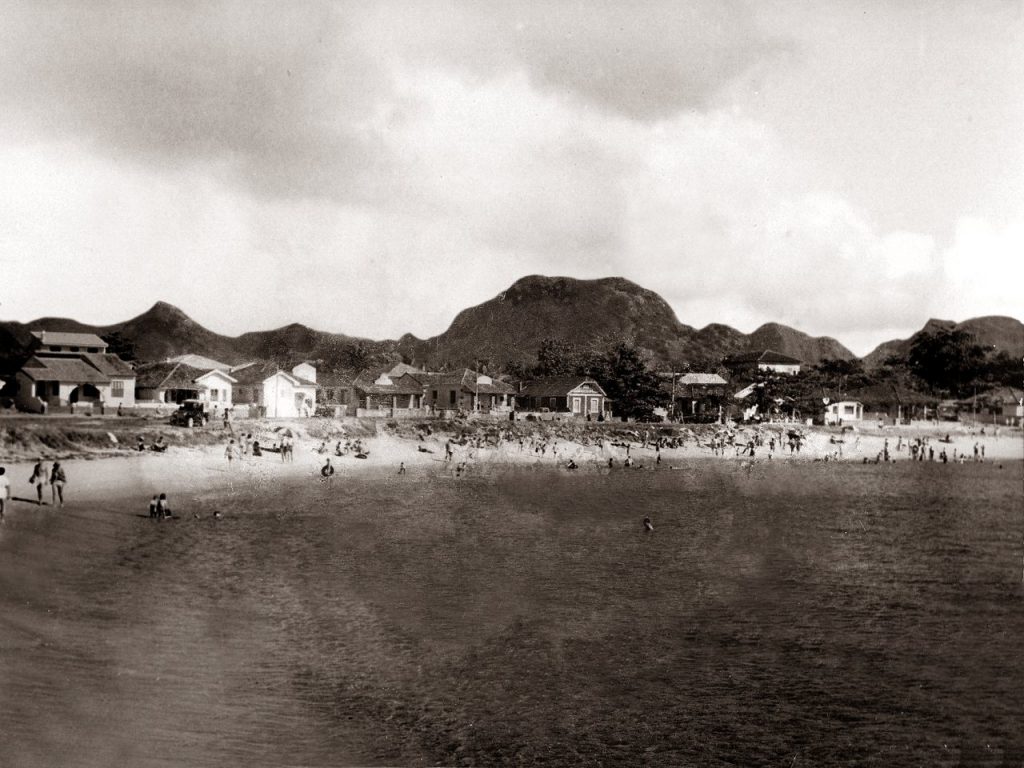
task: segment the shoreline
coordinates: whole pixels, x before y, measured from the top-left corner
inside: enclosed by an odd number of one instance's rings
[[[926,457],[921,463],[939,463],[940,450],[946,449],[951,464],[953,452],[974,464],[974,445],[984,446],[984,463],[1024,461],[1024,434],[1019,430],[1003,430],[999,436],[948,430],[905,430],[894,428],[844,433],[819,427],[801,427],[804,438],[798,453],[779,440],[790,426],[774,425],[734,430],[735,443],[715,452],[710,446],[712,430],[680,439],[674,446],[658,448],[641,436],[658,434],[657,427],[615,431],[617,439],[595,438],[595,431],[583,432],[583,440],[563,439],[552,429],[517,430],[511,439],[496,439],[494,430],[466,428],[457,442],[449,432],[417,435],[383,431],[374,436],[359,437],[367,452],[365,459],[333,454],[338,438],[313,437],[299,426],[277,426],[278,430],[291,428],[297,435],[294,462],[283,462],[276,452],[227,462],[224,453],[228,433],[203,434],[201,444],[171,445],[165,453],[127,451],[58,456],[68,475],[65,507],[136,498],[142,512],[152,494],[169,493],[174,510],[174,497],[198,499],[305,479],[319,479],[319,470],[329,458],[338,484],[352,474],[396,475],[403,464],[410,473],[458,476],[482,468],[547,468],[564,470],[571,459],[581,472],[609,469],[609,458],[615,471],[668,470],[703,461],[741,462],[746,466],[767,462],[799,463],[821,461],[874,464],[888,439],[891,460],[899,464],[911,460],[906,440],[926,437],[936,454],[933,462]],[[34,487],[27,482],[34,462],[23,457],[0,458],[12,485],[7,515],[36,506]],[[764,444],[755,446],[753,457],[738,448],[759,433]],[[252,429],[267,434],[268,424],[240,424],[236,434]],[[941,443],[936,434],[949,431],[951,443]],[[445,462],[445,445],[450,439],[453,457]],[[641,439],[624,441],[622,436],[627,430]],[[45,508],[49,508],[51,491],[44,486]],[[41,454],[47,469],[56,456]],[[772,436],[777,439],[775,452],[768,450]],[[325,442],[329,452],[316,451]],[[623,466],[628,454],[633,467]]]

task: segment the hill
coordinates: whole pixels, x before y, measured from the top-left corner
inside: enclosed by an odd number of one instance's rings
[[[532,360],[541,341],[546,337],[585,343],[629,338],[661,365],[720,358],[739,351],[770,348],[812,363],[827,357],[854,358],[852,353],[833,339],[817,339],[777,323],[764,326],[748,336],[726,325],[713,324],[697,330],[680,322],[671,307],[658,294],[620,277],[587,280],[533,275],[521,279],[497,297],[460,313],[444,333],[423,341],[404,337],[397,347],[405,357],[433,365],[462,365],[485,359],[495,363]]]
[[[375,341],[320,331],[298,324],[231,337],[210,331],[170,304],[158,302],[146,312],[127,321],[107,326],[91,326],[66,318],[44,318],[28,323],[0,322],[0,344],[10,357],[23,349],[30,339],[29,330],[42,328],[106,334],[117,333],[133,345],[140,360],[158,360],[189,352],[233,363],[255,359],[284,358],[339,359],[339,352],[356,344],[365,354],[411,361],[435,367],[445,365],[455,367],[487,361],[498,367],[510,361],[530,362],[543,339],[549,337],[584,344],[604,344],[623,339],[631,340],[660,366],[715,361],[736,352],[771,349],[813,364],[824,358],[854,359],[854,355],[832,337],[816,338],[781,324],[767,323],[748,335],[726,325],[711,324],[699,330],[681,323],[672,309],[660,295],[620,277],[587,280],[533,275],[521,279],[494,298],[459,313],[445,332],[424,340],[408,334],[396,340]]]
[[[869,369],[879,366],[887,357],[894,355],[905,356],[916,339],[925,334],[943,330],[964,330],[974,335],[978,343],[984,346],[1007,352],[1013,357],[1024,357],[1024,324],[1014,318],[1003,316],[986,316],[958,322],[938,319],[929,319],[922,328],[907,339],[883,342],[864,358],[865,367]]]

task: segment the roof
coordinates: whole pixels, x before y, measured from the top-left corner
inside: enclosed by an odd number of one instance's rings
[[[719,375],[715,373],[687,373],[678,380],[678,384],[685,385],[724,385],[728,383]]]
[[[352,381],[349,377],[341,373],[328,371],[318,374],[317,386],[321,388],[328,387],[343,387],[351,385]]]
[[[387,371],[391,377],[398,377],[408,373],[418,373],[423,371],[415,366],[403,362],[395,365]]]
[[[423,385],[419,380],[408,374],[404,374],[393,379],[391,384],[380,384],[373,382],[368,382],[364,379],[358,379],[352,384],[356,389],[367,394],[382,395],[390,395],[423,394]]]
[[[727,358],[725,362],[730,364],[737,363],[759,363],[772,364],[799,365],[803,362],[792,357],[770,350],[764,350],[737,354]]]
[[[569,392],[585,383],[589,383],[597,389],[601,395],[605,395],[604,391],[594,379],[586,376],[558,376],[534,380],[527,383],[521,394],[525,396],[536,397],[565,397]]]
[[[43,331],[32,331],[32,335],[42,343],[49,345],[91,347],[108,347],[107,343],[98,336],[91,333],[57,332],[41,330]]]
[[[225,371],[217,369],[206,371],[194,379],[197,383],[201,380],[211,377],[221,377],[231,383],[237,383],[237,380]]]
[[[120,359],[118,355],[111,353],[86,353],[79,356],[106,376],[125,378],[134,378],[136,375],[134,369],[127,363]]]
[[[232,368],[230,374],[239,385],[252,385],[261,384],[268,379],[279,374],[284,376],[298,386],[314,387],[318,386],[313,382],[297,376],[272,363],[257,362]]]
[[[208,372],[181,363],[162,362],[141,365],[135,373],[137,387],[150,389],[195,389],[195,379]]]
[[[179,363],[183,363],[188,366],[202,370],[214,370],[229,371],[231,366],[208,357],[195,354],[183,354],[172,358],[168,358],[168,362]]]
[[[514,394],[515,388],[504,382],[487,376],[488,382],[480,382],[479,379],[482,375],[466,368],[460,376],[456,375],[462,388],[475,393],[492,394]]]
[[[917,405],[935,402],[937,398],[894,383],[880,383],[853,390],[846,393],[847,398],[855,398],[859,401],[869,406],[888,405]]]
[[[93,384],[110,382],[110,377],[104,374],[78,357],[33,357],[22,367],[22,372],[34,381],[54,381],[80,384],[89,383]]]
[[[1004,404],[1020,404],[1023,396],[1024,398],[1024,392],[1008,386],[1002,386],[982,393],[978,393],[978,397],[986,400],[990,402],[998,402]]]

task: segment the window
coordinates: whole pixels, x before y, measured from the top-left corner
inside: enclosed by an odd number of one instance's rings
[[[61,352],[63,348],[59,345],[54,345],[52,346],[51,347],[51,351],[56,352]]]
[[[855,406],[851,405],[845,405],[843,409],[845,415],[853,415],[855,412]]]
[[[111,386],[111,397],[124,397],[124,382],[121,380],[113,380]]]
[[[219,400],[220,391],[217,389],[210,389],[210,400],[213,402],[218,402]]]
[[[88,347],[87,350],[88,353],[99,353],[99,348],[95,347]]]
[[[449,405],[456,405],[456,398],[457,394],[455,390],[449,390]]]
[[[46,382],[37,382],[35,385],[35,396],[41,398],[46,398]]]
[[[436,402],[438,399],[438,391],[436,390],[432,390],[432,401]]]
[[[68,348],[70,352],[79,352],[80,348],[76,346],[72,346]]]

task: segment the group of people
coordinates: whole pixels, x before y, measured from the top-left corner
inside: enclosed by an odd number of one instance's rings
[[[172,515],[166,493],[161,493],[158,495],[154,495],[149,503],[149,518],[156,519],[160,520],[173,517]]]
[[[52,505],[63,507],[64,503],[64,488],[67,481],[67,474],[58,460],[54,462],[48,471],[44,465],[42,457],[35,463],[28,483],[36,488],[37,505],[43,505],[44,487],[49,483],[51,490]],[[3,520],[7,505],[12,500],[10,479],[7,475],[5,467],[0,467],[0,521]]]
[[[258,440],[254,439],[252,433],[248,433],[240,437],[238,441],[233,438],[231,438],[225,448],[225,456],[230,466],[235,459],[245,459],[250,456],[255,457],[262,457],[264,449],[261,446]],[[284,448],[281,446],[282,461],[286,458]]]

